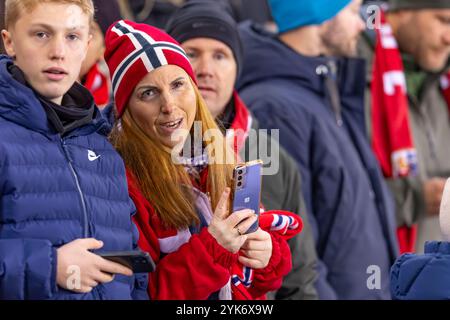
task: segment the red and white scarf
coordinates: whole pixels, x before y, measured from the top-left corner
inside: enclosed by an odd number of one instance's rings
[[[232,138],[233,149],[238,159],[240,150],[244,147],[246,139],[249,135],[253,120],[251,115],[247,108],[235,90],[233,96],[235,108],[235,115],[232,122],[230,128],[226,132],[226,136],[227,140]]]
[[[373,67],[373,76],[371,85],[372,109],[372,146],[381,166],[384,176],[396,178],[417,174],[417,153],[413,142],[408,115],[408,103],[406,83],[401,56],[391,28],[387,23],[383,12],[381,10],[381,26],[376,30],[377,34]]]
[[[418,171],[417,151],[414,146],[408,115],[409,107],[405,75],[400,52],[391,27],[386,21],[384,12],[380,11],[380,28],[376,28],[376,41],[371,88],[372,98],[372,145],[376,156],[381,166],[384,176],[388,178],[395,178],[416,175]],[[417,225],[405,226],[397,227],[397,235],[401,253],[414,252],[417,229]],[[450,74],[442,77],[441,82],[445,99],[450,107]]]

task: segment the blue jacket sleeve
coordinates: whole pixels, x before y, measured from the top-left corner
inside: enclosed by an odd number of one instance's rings
[[[291,118],[290,120],[288,115],[273,114],[271,106],[271,102],[266,99],[256,101],[251,105],[251,109],[258,120],[262,128],[271,129],[279,129],[280,143],[296,161],[300,170],[302,178],[302,190],[306,203],[308,214],[308,218],[312,227],[315,240],[317,247],[318,241],[317,219],[313,209],[312,183],[316,183],[312,179],[311,168],[312,164],[310,151],[312,142],[310,141],[311,137],[311,120],[306,119],[302,124],[293,122]],[[317,267],[318,277],[315,284],[320,299],[333,300],[338,298],[336,293],[327,280],[328,270],[324,262],[319,257]],[[303,118],[308,116],[302,114]],[[308,123],[308,126],[302,125]]]
[[[11,300],[28,299],[37,300],[50,299],[57,289],[56,280],[56,265],[57,259],[56,250],[49,241],[45,240],[29,239],[0,239],[0,300]]]

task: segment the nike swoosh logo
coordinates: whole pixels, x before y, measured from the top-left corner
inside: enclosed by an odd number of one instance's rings
[[[96,155],[94,151],[90,150],[88,150],[88,160],[92,162],[100,158],[102,156],[100,155]]]

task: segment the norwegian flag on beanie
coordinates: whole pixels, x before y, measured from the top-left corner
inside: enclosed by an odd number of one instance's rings
[[[121,117],[132,93],[139,82],[150,72],[159,67],[166,65],[176,65],[182,68],[190,77],[196,83],[195,76],[191,65],[186,54],[177,41],[161,30],[146,24],[141,24],[125,20],[121,20],[112,24],[107,31],[105,38],[106,49],[105,54],[105,59],[110,71],[112,86],[118,117]]]

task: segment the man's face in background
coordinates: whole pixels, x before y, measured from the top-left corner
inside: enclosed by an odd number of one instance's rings
[[[395,35],[400,48],[403,53],[411,54],[418,65],[423,69],[430,72],[439,72],[444,68],[448,60],[450,53],[450,9],[422,9],[420,10],[405,10],[394,15],[394,19],[400,19]]]
[[[232,96],[237,75],[237,64],[232,51],[227,45],[217,40],[209,38],[194,38],[186,41],[181,44],[183,48],[186,52],[192,65],[197,78],[199,91],[206,102],[211,113],[215,118],[222,114],[226,107]]]

